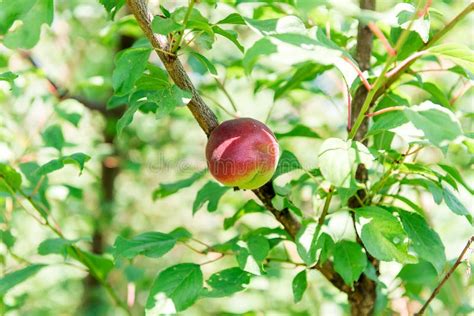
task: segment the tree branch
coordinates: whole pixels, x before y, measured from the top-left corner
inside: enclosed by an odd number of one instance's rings
[[[444,284],[450,277],[452,274],[461,263],[463,260],[463,258],[470,247],[470,246],[474,241],[474,236],[471,236],[466,245],[459,256],[454,264],[451,268],[446,274],[442,280],[435,289],[420,310],[414,315],[423,315],[428,306],[435,297],[437,295]]]
[[[127,0],[128,7],[137,20],[139,25],[154,48],[156,52],[170,76],[177,86],[181,88],[192,92],[193,97],[189,103],[188,107],[198,123],[205,133],[209,136],[211,132],[218,124],[216,116],[205,103],[192,83],[183,66],[176,56],[170,56],[161,52],[169,50],[169,44],[166,37],[158,34],[154,34],[151,28],[152,17],[147,8],[145,0]],[[280,210],[276,209],[272,204],[272,200],[275,195],[272,182],[269,182],[260,188],[253,191],[265,206],[283,226],[293,239],[302,225],[296,218],[287,208]],[[335,271],[332,263],[327,262],[322,266],[316,267],[329,281],[342,291],[346,292],[350,290],[345,284],[343,280]]]

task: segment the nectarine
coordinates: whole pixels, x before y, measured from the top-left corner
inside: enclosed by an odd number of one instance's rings
[[[237,187],[243,189],[255,189],[263,185],[271,179],[275,171],[279,155],[279,148],[275,137],[271,130],[264,124],[252,118],[239,118],[223,122],[211,132],[206,148],[206,156],[209,169],[214,178],[223,184],[229,186]]]

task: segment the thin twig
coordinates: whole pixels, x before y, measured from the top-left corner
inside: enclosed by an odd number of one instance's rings
[[[219,79],[214,77],[215,81],[216,81],[217,85],[226,96],[228,99],[233,109],[237,114],[238,112],[238,110],[236,104],[233,99],[232,97],[225,87],[224,84],[219,81]]]
[[[361,70],[347,57],[344,56],[343,59],[344,60],[352,66],[355,71],[356,71],[358,76],[361,80],[364,85],[369,92],[372,88],[372,87],[365,77]]]
[[[473,242],[474,242],[474,236],[471,236],[466,245],[459,256],[454,264],[451,268],[446,274],[442,280],[435,289],[420,310],[414,315],[423,315],[423,314],[431,302],[439,292],[442,287],[447,280],[449,279],[452,274],[461,263],[463,260],[463,258]]]
[[[378,26],[374,23],[369,21],[368,26],[374,35],[380,40],[382,44],[385,48],[389,56],[395,56],[397,53],[390,44],[385,36]]]
[[[315,236],[318,236],[321,229],[323,225],[328,212],[332,197],[334,193],[334,186],[331,185],[328,191],[328,193],[326,197],[325,204],[324,204],[322,212],[318,220],[318,223],[316,229]]]
[[[367,113],[366,116],[368,117],[372,117],[376,116],[389,112],[396,111],[400,111],[404,109],[404,107],[402,106],[391,106],[393,107],[388,107],[371,113]]]

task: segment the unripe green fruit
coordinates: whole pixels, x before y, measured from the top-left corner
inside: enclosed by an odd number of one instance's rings
[[[238,187],[242,189],[255,189],[263,185],[271,179],[275,171],[277,165],[279,154],[279,148],[275,137],[271,130],[264,124],[252,118],[240,118],[223,122],[211,132],[206,148],[206,156],[209,169],[214,178],[223,184],[229,186]]]

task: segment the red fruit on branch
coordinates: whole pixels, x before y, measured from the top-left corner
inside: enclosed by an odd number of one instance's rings
[[[271,130],[264,124],[252,118],[240,118],[223,122],[211,132],[206,148],[206,157],[209,169],[214,178],[223,184],[229,186],[238,187],[242,189],[255,189],[263,185],[271,179],[275,171],[277,165],[279,154],[279,147],[275,137]]]

